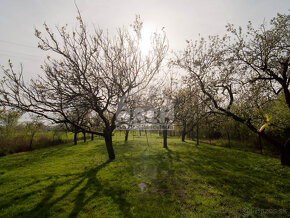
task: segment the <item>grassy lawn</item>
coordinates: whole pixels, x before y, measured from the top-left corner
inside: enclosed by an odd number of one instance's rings
[[[123,142],[123,136],[116,134],[114,138],[114,146],[116,154],[116,161],[107,162],[107,155],[103,139],[98,139],[84,143],[80,142],[77,146],[71,144],[63,145],[0,157],[0,217],[45,217],[49,216],[66,217],[188,217],[260,216],[287,217],[290,212],[290,168],[282,167],[279,160],[251,153],[202,144],[197,148],[193,142],[182,142],[177,138],[168,138],[169,150],[162,149],[162,138],[155,135],[149,136],[149,147],[145,137],[130,136],[128,144]],[[147,185],[143,192],[140,188],[141,183]]]

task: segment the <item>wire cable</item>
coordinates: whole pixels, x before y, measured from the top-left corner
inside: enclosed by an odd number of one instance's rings
[[[13,41],[4,40],[0,39],[0,42],[14,45],[26,47],[31,48],[38,49],[38,47],[36,46],[34,46],[30,44],[30,45],[22,43],[12,42]]]

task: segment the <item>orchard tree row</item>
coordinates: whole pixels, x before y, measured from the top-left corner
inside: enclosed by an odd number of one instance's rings
[[[187,135],[195,130],[198,145],[199,126],[209,123],[216,124],[218,120],[237,123],[245,127],[260,138],[280,148],[282,165],[290,165],[289,133],[290,94],[289,90],[290,76],[289,70],[290,56],[290,15],[279,14],[268,23],[264,23],[255,29],[250,22],[245,29],[228,24],[226,36],[211,36],[195,40],[187,40],[185,50],[168,53],[168,40],[164,31],[153,34],[150,51],[146,53],[141,51],[142,31],[142,22],[138,16],[130,28],[119,28],[114,36],[99,28],[90,31],[79,14],[77,27],[70,32],[67,26],[59,27],[54,30],[44,23],[44,33],[36,29],[34,34],[39,40],[39,48],[48,52],[47,59],[41,67],[43,71],[38,78],[29,82],[24,78],[22,69],[17,73],[10,61],[8,67],[3,67],[0,90],[0,103],[4,107],[33,113],[55,123],[64,125],[73,132],[91,133],[105,138],[109,159],[114,159],[115,155],[112,143],[113,132],[124,117],[118,117],[127,106],[127,119],[126,140],[128,138],[131,122],[137,119],[132,111],[142,107],[144,114],[139,113],[147,123],[152,124],[152,117],[145,115],[146,110],[154,109],[154,120],[162,126],[165,149],[167,147],[167,131],[169,124],[181,129],[183,142]],[[164,110],[174,110],[174,116],[164,116]]]

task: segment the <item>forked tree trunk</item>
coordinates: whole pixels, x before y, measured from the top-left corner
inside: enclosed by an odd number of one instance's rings
[[[129,130],[126,130],[125,133],[125,142],[129,141],[128,140]]]
[[[79,133],[75,132],[74,135],[74,145],[77,145],[77,134]]]
[[[285,144],[281,146],[281,164],[286,166],[290,166],[290,138],[288,138]]]
[[[167,142],[167,128],[164,128],[163,131],[163,148],[164,148],[168,149]]]
[[[110,160],[114,160],[115,159],[115,155],[112,143],[112,131],[108,130],[104,130],[104,134],[106,146],[108,155]]]

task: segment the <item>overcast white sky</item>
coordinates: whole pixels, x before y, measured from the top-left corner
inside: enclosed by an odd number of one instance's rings
[[[289,13],[290,5],[290,0],[166,0],[78,0],[76,1],[84,19],[87,24],[94,24],[103,28],[114,29],[121,26],[128,25],[134,20],[136,14],[140,14],[146,28],[153,31],[157,28],[165,27],[170,43],[170,49],[182,49],[185,44],[185,39],[197,39],[199,32],[202,36],[226,33],[224,26],[228,23],[244,26],[249,19],[255,24],[261,24],[265,18],[266,22],[278,13]],[[34,26],[41,30],[43,21],[52,26],[65,24],[74,25],[77,14],[73,0],[0,0],[0,64],[3,65],[7,64],[7,60],[11,59],[15,65],[23,63],[26,74],[31,75],[39,72],[39,67],[46,55],[37,48],[37,41],[34,35]]]

